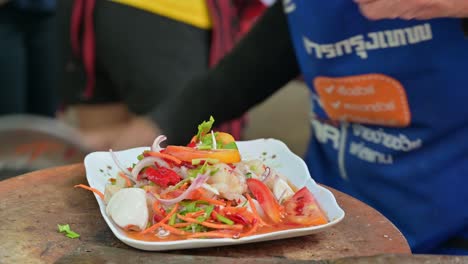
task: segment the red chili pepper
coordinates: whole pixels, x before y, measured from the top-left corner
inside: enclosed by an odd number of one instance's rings
[[[154,214],[153,218],[154,222],[160,222],[163,218],[164,220],[164,216],[163,216],[159,214]]]
[[[150,167],[145,168],[145,173],[147,176],[148,180],[149,180],[164,188],[170,185],[174,185],[181,181],[182,178],[174,171],[170,169],[163,167],[154,168]]]
[[[238,224],[247,225],[251,223],[245,218],[245,217],[240,214],[236,214],[238,213],[234,214],[227,214],[226,217]]]

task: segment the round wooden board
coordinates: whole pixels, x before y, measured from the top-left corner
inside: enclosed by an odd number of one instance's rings
[[[0,182],[0,229],[2,230],[0,238],[0,259],[8,263],[52,262],[78,251],[85,252],[104,247],[128,250],[127,257],[143,255],[148,255],[145,252],[131,248],[121,242],[114,236],[101,216],[94,194],[78,189],[73,189],[74,184],[87,183],[83,164],[76,164],[67,166],[38,171],[13,178]],[[355,256],[370,256],[380,254],[406,254],[411,253],[406,240],[395,226],[378,212],[365,204],[341,192],[330,189],[347,215],[340,223],[320,233],[303,237],[234,246],[171,251],[165,253],[181,255],[258,258],[284,258],[294,260],[315,260],[334,259]],[[70,224],[71,228],[82,236],[78,239],[70,239],[57,231],[57,224]],[[156,260],[161,253],[152,252]],[[102,252],[112,252],[112,250],[105,250]]]

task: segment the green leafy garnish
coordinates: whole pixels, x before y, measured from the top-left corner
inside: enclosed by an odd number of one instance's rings
[[[204,121],[199,125],[198,126],[198,132],[196,137],[197,141],[201,140],[201,137],[208,133],[210,131],[215,120],[214,119],[211,115],[209,121]]]
[[[198,168],[188,170],[188,174],[189,178],[194,178],[198,176],[199,174],[203,174],[207,172],[207,170],[212,168],[213,167],[207,164],[209,163],[205,162],[203,165],[196,167]]]
[[[214,205],[208,205],[210,206],[206,207],[205,212],[205,216],[204,214],[202,222],[206,220],[210,217],[212,212],[213,212],[214,208]]]
[[[72,239],[80,237],[81,236],[77,233],[71,230],[69,224],[63,225],[58,224],[58,231],[61,233],[65,232],[67,237],[72,238]]]
[[[187,212],[187,213],[191,213],[196,212],[197,208],[196,210],[196,204],[197,204],[195,200],[194,202],[192,202],[186,205],[185,208]]]
[[[183,230],[188,231],[202,232],[206,232],[208,229],[205,227],[199,224],[194,223],[184,228]]]
[[[210,171],[210,176],[212,176],[216,174],[220,169],[221,168],[216,168]]]

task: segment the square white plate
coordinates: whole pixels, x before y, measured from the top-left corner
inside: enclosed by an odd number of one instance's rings
[[[318,226],[286,230],[250,236],[237,239],[224,238],[214,239],[194,239],[177,241],[157,242],[153,242],[137,240],[127,237],[125,233],[106,215],[104,202],[96,195],[96,198],[100,208],[101,214],[116,237],[129,246],[144,250],[158,251],[231,245],[279,239],[309,235],[323,230],[341,221],[345,214],[343,210],[338,205],[335,198],[331,192],[323,187],[316,184],[311,177],[304,161],[299,157],[290,151],[284,143],[278,140],[272,139],[259,139],[257,140],[236,142],[244,160],[261,159],[268,165],[287,177],[293,184],[299,188],[306,186],[313,193],[319,204],[328,217],[329,223]],[[118,168],[114,163],[109,152],[95,152],[87,155],[84,162],[86,170],[86,176],[90,186],[104,192],[105,186],[108,182],[108,178],[113,177],[118,174]],[[128,167],[137,162],[137,157],[144,150],[149,148],[142,147],[116,152],[115,153],[120,161],[124,166]]]

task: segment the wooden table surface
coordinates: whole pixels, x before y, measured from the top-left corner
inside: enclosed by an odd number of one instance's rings
[[[127,260],[134,259],[161,260],[168,257],[177,263],[178,258],[181,264],[188,260],[212,263],[219,261],[219,257],[239,258],[265,260],[270,263],[306,260],[329,260],[347,257],[362,256],[370,256],[382,254],[407,254],[411,253],[406,240],[395,226],[387,219],[371,207],[341,192],[331,189],[339,204],[345,210],[346,217],[338,224],[317,234],[302,237],[234,246],[172,251],[162,253],[146,252],[131,248],[121,242],[114,236],[101,216],[95,197],[91,193],[72,188],[76,184],[87,183],[83,164],[76,164],[67,166],[38,171],[9,179],[0,182],[0,259],[6,263],[48,263],[69,258],[81,263],[78,257],[95,252],[101,259],[106,259],[106,253],[108,257],[125,256]],[[78,239],[70,239],[57,232],[57,224],[70,224],[71,228],[82,236]]]

